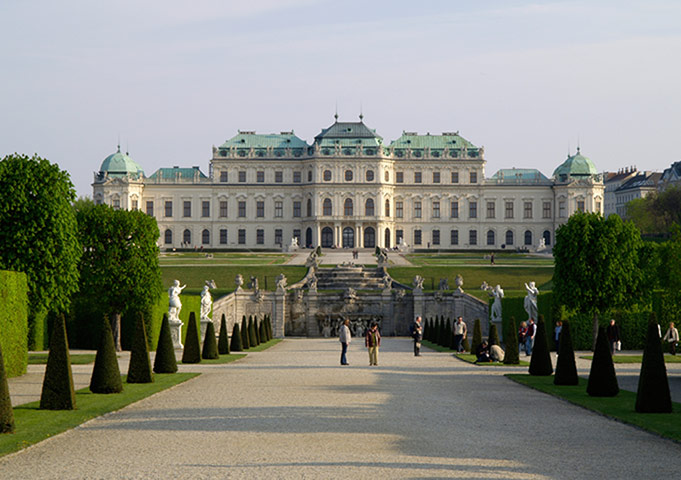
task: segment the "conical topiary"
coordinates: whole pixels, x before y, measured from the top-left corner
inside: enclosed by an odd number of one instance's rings
[[[562,325],[562,329],[560,335],[559,349],[554,380],[554,385],[578,385],[579,381],[576,365],[569,322],[565,320]]]
[[[553,368],[548,345],[548,341],[546,333],[546,328],[544,316],[540,314],[538,318],[535,337],[529,369],[530,375],[541,376],[550,376],[553,372]]]
[[[482,343],[482,335],[481,324],[480,319],[476,318],[474,322],[473,335],[472,341],[470,347],[471,353],[476,354],[478,346]]]
[[[488,344],[491,348],[492,345],[500,345],[500,341],[499,339],[498,332],[496,324],[492,323],[490,323],[488,339]]]
[[[507,329],[504,335],[505,343],[505,349],[504,364],[517,365],[520,363],[519,354],[519,349],[515,317],[511,316],[507,325]]]
[[[154,373],[174,373],[178,370],[174,347],[167,313],[164,313],[161,326],[154,363]]]
[[[207,325],[205,337],[201,356],[204,359],[215,359],[219,358],[218,350],[213,322],[211,320]]]
[[[268,316],[268,330],[270,339],[274,339],[273,330],[271,316]]]
[[[256,347],[258,344],[257,337],[255,333],[254,323],[252,317],[249,317],[248,324],[248,329],[249,343],[251,347]]]
[[[437,323],[437,344],[441,346],[444,344],[444,331],[445,327],[442,320],[438,318]]]
[[[123,388],[111,327],[107,318],[104,318],[99,347],[97,351],[96,357],[90,384],[90,392],[97,393],[108,394],[121,392]]]
[[[653,311],[650,317],[638,386],[635,409],[638,413],[672,413],[672,405],[667,375],[656,316]]]
[[[228,335],[226,322],[226,318],[224,314],[222,314],[221,321],[219,337],[218,342],[218,353],[221,355],[229,354],[230,352]]]
[[[242,318],[241,326],[240,328],[242,340],[242,349],[247,350],[251,347],[250,343],[248,327],[246,319],[246,318],[245,314]]]
[[[591,396],[600,397],[612,397],[617,395],[619,391],[618,383],[612,358],[605,328],[599,328],[593,357],[587,387],[587,394]]]
[[[257,343],[260,344],[264,342],[264,339],[261,337],[260,332],[260,323],[257,317],[255,317],[253,322],[255,335]]]
[[[448,317],[445,324],[445,328],[443,334],[443,346],[447,348],[451,348],[451,342],[452,334],[451,336],[452,329],[451,325],[451,321]]]
[[[189,320],[187,326],[184,349],[182,357],[182,363],[190,364],[199,363],[201,362],[201,347],[195,313],[194,312],[190,312]]]
[[[259,336],[261,340],[261,343],[265,343],[268,341],[266,332],[265,331],[265,322],[266,321],[262,320],[259,323]]]
[[[0,434],[5,433],[13,433],[15,430],[15,422],[9,389],[1,346],[0,348]]]
[[[40,409],[57,410],[71,410],[76,409],[76,402],[65,322],[64,316],[60,315],[54,318],[52,332],[50,339],[50,347],[46,369],[43,381],[40,403]]]
[[[454,332],[453,328],[451,329],[449,333],[450,339],[450,344],[449,346],[450,350],[455,350],[456,348],[456,341],[454,337]]]
[[[144,323],[144,319],[142,314],[138,312],[135,329],[127,378],[127,383],[149,383],[153,382],[153,378],[148,349],[147,338]]]
[[[240,330],[239,323],[235,321],[233,329],[230,348],[232,352],[239,352],[243,351],[242,335]]]

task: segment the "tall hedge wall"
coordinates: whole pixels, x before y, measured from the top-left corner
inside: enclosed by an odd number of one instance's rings
[[[26,275],[20,272],[0,271],[0,342],[4,358],[6,374],[11,377],[21,375],[26,372],[28,357],[28,307],[27,298],[28,288]]]

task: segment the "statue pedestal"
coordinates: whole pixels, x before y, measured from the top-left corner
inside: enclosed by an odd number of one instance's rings
[[[208,324],[213,321],[211,319],[207,317],[203,317],[200,321],[200,341],[202,346],[205,339],[205,336],[207,329]]]
[[[177,349],[184,349],[183,345],[181,341],[181,332],[183,324],[182,320],[176,319],[170,319],[169,322],[170,330],[174,348]]]

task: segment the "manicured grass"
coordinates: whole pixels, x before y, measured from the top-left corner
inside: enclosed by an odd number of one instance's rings
[[[14,434],[0,435],[0,456],[19,450],[79,425],[88,420],[119,409],[149,396],[195,377],[198,373],[176,373],[174,374],[154,374],[154,383],[144,384],[130,384],[124,383],[124,391],[118,394],[92,394],[87,387],[76,392],[76,400],[77,410],[40,410],[38,401],[14,407],[16,430]]]
[[[480,252],[478,253],[438,253],[440,254],[427,253],[423,254],[419,253],[405,255],[405,258],[415,265],[423,266],[440,265],[490,265],[489,252]],[[554,266],[553,258],[549,257],[541,257],[524,254],[506,253],[495,252],[495,266],[506,265]]]
[[[286,276],[288,285],[291,285],[303,279],[308,269],[304,266],[289,266],[285,265],[277,266],[242,266],[236,265],[211,267],[209,262],[201,265],[187,267],[171,266],[161,266],[162,284],[167,287],[176,279],[179,279],[182,285],[186,284],[188,289],[202,289],[206,280],[214,280],[219,289],[235,289],[235,275],[242,274],[245,283],[244,287],[248,286],[251,276],[257,276],[260,290],[276,291],[276,277],[282,273]],[[219,298],[215,294],[213,298]]]
[[[635,408],[636,393],[621,390],[617,396],[609,398],[597,397],[590,397],[586,392],[587,380],[580,378],[578,386],[557,386],[553,384],[554,376],[541,377],[524,374],[507,374],[506,376],[512,380],[545,393],[549,394],[606,416],[638,427],[676,441],[681,441],[681,404],[673,401],[673,413],[669,414],[635,413]]]
[[[200,364],[224,364],[233,362],[242,358],[247,355],[244,353],[237,353],[233,354],[228,354],[222,355],[217,359],[201,359]]]
[[[216,264],[223,265],[276,265],[286,263],[290,258],[291,254],[273,253],[252,253],[242,252],[238,253],[218,252],[213,253],[203,252],[182,252],[178,253],[162,253],[159,258],[160,265],[188,264],[197,265],[203,265]]]
[[[519,364],[505,364],[502,362],[475,363],[477,356],[473,354],[455,354],[454,356],[459,359],[466,362],[480,366],[492,366],[515,367],[529,367],[529,362],[521,360]]]
[[[281,342],[283,340],[278,338],[275,338],[271,340],[254,347],[249,348],[246,352],[259,352],[267,349]]]
[[[447,347],[444,347],[426,340],[422,340],[422,346],[425,347],[429,348],[438,352],[441,352],[454,353],[454,351]]]
[[[89,364],[94,362],[96,354],[70,354],[71,365],[80,364]],[[48,357],[49,353],[28,353],[28,364],[47,364]]]
[[[612,358],[613,358],[613,363],[626,364],[634,364],[642,362],[642,355],[619,355],[615,354]],[[681,356],[664,355],[665,363],[681,363]],[[590,360],[594,359],[592,355],[585,356],[580,356],[580,358]]]

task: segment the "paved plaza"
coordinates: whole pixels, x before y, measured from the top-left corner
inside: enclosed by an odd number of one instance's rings
[[[479,367],[461,362],[449,354],[426,351],[422,357],[413,357],[409,338],[384,338],[378,367],[368,367],[368,355],[359,340],[351,344],[348,367],[339,366],[339,345],[336,339],[289,339],[263,352],[256,352],[235,363],[224,365],[180,365],[181,371],[201,371],[201,376],[17,453],[0,458],[2,479],[79,478],[115,479],[124,478],[455,478],[589,479],[600,478],[675,478],[681,465],[681,445],[603,417],[519,385],[502,376],[509,371],[526,372],[524,368]],[[580,361],[580,374],[584,374],[587,363]],[[677,377],[672,378],[676,398]]]

